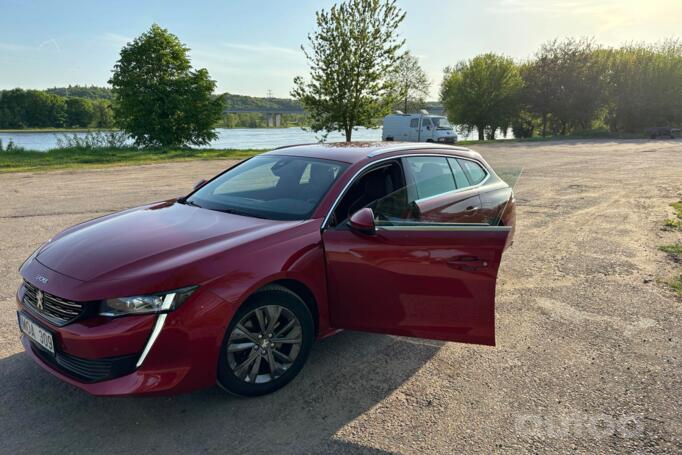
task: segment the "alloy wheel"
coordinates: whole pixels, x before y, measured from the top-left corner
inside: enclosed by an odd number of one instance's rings
[[[234,327],[227,342],[227,363],[233,374],[239,379],[247,383],[257,384],[268,383],[278,378],[290,368],[296,359],[301,349],[302,341],[302,329],[300,321],[290,310],[279,305],[265,305],[248,312]]]

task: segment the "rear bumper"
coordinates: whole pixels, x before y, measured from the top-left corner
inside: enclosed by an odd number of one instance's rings
[[[136,364],[149,339],[156,320],[156,315],[132,316],[110,319],[98,317],[78,321],[63,327],[55,327],[27,310],[21,302],[24,290],[20,289],[17,295],[17,308],[35,322],[52,333],[56,352],[54,356],[42,350],[23,334],[21,340],[26,353],[44,369],[61,380],[94,395],[104,396],[153,395],[172,395],[215,385],[218,356],[226,324],[232,314],[226,314],[227,305],[210,291],[198,292],[179,309],[168,314],[163,327],[140,367]]]

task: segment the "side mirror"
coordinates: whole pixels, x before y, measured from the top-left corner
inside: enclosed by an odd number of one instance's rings
[[[349,227],[353,230],[363,234],[372,235],[376,233],[376,228],[374,220],[374,216],[373,212],[371,208],[363,208],[353,214],[350,218],[348,222]]]
[[[199,189],[204,186],[207,182],[207,180],[203,179],[199,179],[195,184],[193,188],[194,190],[195,191]]]

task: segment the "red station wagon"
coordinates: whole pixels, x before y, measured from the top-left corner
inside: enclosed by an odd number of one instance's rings
[[[477,153],[463,148],[436,144],[340,143],[285,147],[248,159],[206,182],[200,182],[188,196],[118,212],[64,230],[34,252],[19,269],[24,280],[17,294],[19,323],[25,349],[46,371],[94,395],[174,394],[217,384],[235,394],[250,396],[272,392],[291,381],[304,365],[313,341],[346,329],[494,346],[495,281],[503,250],[511,243],[515,219],[514,192]]]

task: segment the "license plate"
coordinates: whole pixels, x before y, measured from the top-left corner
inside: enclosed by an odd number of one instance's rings
[[[31,321],[20,313],[19,316],[19,325],[22,332],[32,340],[48,351],[53,354],[55,353],[54,348],[53,338],[52,334]]]

